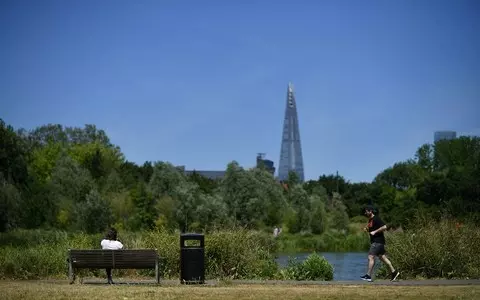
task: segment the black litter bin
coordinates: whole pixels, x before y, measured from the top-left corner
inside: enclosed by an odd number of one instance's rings
[[[187,233],[180,235],[180,280],[182,284],[203,284],[205,280],[204,238],[204,234]]]

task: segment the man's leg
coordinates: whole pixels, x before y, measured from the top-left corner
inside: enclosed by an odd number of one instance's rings
[[[112,270],[111,268],[107,268],[106,270],[107,278],[109,284],[113,284],[112,275],[111,276]]]
[[[386,256],[387,255],[383,254],[379,256],[380,260],[386,264],[389,268],[391,272],[391,281],[395,281],[399,275],[401,273],[396,270],[395,269],[390,261]]]
[[[372,276],[373,269],[375,264],[375,256],[371,254],[369,254],[368,257],[368,270],[367,275]]]
[[[392,273],[395,271],[395,270],[391,262],[387,257],[385,254],[383,254],[379,256],[380,260],[386,264],[389,268]]]
[[[368,269],[367,274],[366,274],[360,278],[367,281],[372,281],[371,274],[372,274],[375,263],[375,256],[379,254],[377,254],[378,249],[376,244],[374,243],[372,243],[368,253]]]

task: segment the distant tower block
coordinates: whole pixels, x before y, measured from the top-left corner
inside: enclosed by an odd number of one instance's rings
[[[298,175],[300,182],[304,182],[304,169],[300,135],[296,101],[293,86],[290,82],[288,86],[284,121],[281,147],[278,177],[281,181],[287,180],[289,172],[293,171]]]
[[[259,168],[263,167],[266,170],[273,175],[274,175],[275,171],[274,162],[265,158],[265,153],[259,153],[257,154],[256,163],[256,167]]]
[[[456,138],[456,131],[436,131],[434,134],[434,142],[436,142],[442,140],[452,140]]]

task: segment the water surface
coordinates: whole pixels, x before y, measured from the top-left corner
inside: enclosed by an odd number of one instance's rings
[[[366,273],[368,265],[367,252],[322,252],[318,255],[324,256],[334,269],[334,281],[353,280],[360,280],[360,277]],[[289,257],[296,257],[300,262],[306,259],[311,253],[295,253],[293,254],[279,254],[276,260],[280,267],[286,267],[288,262]],[[376,259],[375,271],[380,266],[381,262]]]

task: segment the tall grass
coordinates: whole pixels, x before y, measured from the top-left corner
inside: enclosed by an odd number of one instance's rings
[[[28,279],[49,278],[67,278],[67,249],[96,249],[100,248],[101,235],[89,235],[81,233],[67,233],[60,231],[22,230],[0,234],[0,278]],[[236,230],[211,232],[205,236],[205,265],[207,278],[252,279],[259,278],[266,279],[279,277],[280,271],[278,266],[274,259],[277,245],[271,234],[241,229]],[[144,232],[140,233],[126,232],[119,232],[119,238],[127,249],[156,248],[162,259],[162,278],[179,278],[180,269],[180,235],[161,232]],[[114,270],[116,276],[153,276],[153,270]],[[104,276],[104,270],[80,270],[79,276]]]
[[[410,230],[400,233],[391,233],[387,234],[387,247],[388,255],[396,268],[400,270],[402,274],[402,278],[480,278],[480,230],[472,224],[465,224],[458,226],[457,221],[444,220],[440,222],[417,221],[416,225]],[[379,268],[379,276],[385,276],[387,272],[386,267]]]

